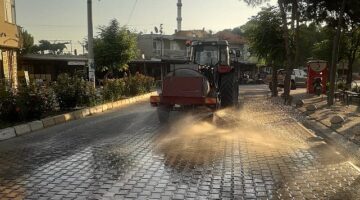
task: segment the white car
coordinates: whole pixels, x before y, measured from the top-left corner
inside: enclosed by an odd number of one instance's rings
[[[291,89],[294,90],[298,87],[306,87],[307,77],[307,73],[305,70],[301,69],[293,69],[293,71],[291,77]],[[284,87],[285,74],[285,70],[284,69],[280,69],[277,73],[278,73],[278,86],[280,87]],[[269,85],[270,90],[272,86],[272,74],[268,75],[266,79]]]

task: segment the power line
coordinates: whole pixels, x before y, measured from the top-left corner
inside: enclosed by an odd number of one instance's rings
[[[135,0],[135,2],[132,9],[127,22],[126,25],[128,25],[132,17],[136,7],[138,0]]]

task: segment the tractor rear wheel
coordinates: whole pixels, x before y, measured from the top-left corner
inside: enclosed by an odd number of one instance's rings
[[[225,108],[226,107],[233,106],[237,106],[238,104],[239,86],[234,72],[232,72],[224,74],[221,76],[220,93],[221,107]]]
[[[157,109],[158,118],[161,124],[162,123],[167,123],[169,120],[170,110],[171,110],[169,106],[160,105]]]

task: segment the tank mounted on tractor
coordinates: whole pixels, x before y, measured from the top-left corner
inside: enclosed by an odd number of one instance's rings
[[[160,122],[167,122],[168,120],[170,111],[177,110],[182,110],[193,109],[197,107],[207,107],[214,111],[218,109],[238,105],[239,85],[237,75],[239,70],[235,67],[231,66],[231,57],[239,57],[239,52],[230,51],[228,42],[223,40],[219,41],[193,41],[191,45],[191,57],[187,64],[175,66],[173,71],[167,74],[163,79],[161,93],[157,96],[150,96],[150,104],[158,109],[158,115]]]

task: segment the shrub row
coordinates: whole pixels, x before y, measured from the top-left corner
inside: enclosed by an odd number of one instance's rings
[[[66,74],[62,74],[58,76],[57,81],[50,85],[44,86],[32,84],[33,85],[20,85],[16,91],[12,90],[4,83],[0,83],[0,121],[11,123],[39,119],[53,112],[60,111],[70,110],[77,107],[92,106],[105,101],[115,101],[125,97],[132,96],[148,92],[150,91],[154,84],[154,79],[143,75],[138,74],[120,79],[107,80],[104,85],[103,89],[98,94],[89,82],[78,76],[70,76]]]
[[[88,106],[95,105],[97,100],[96,95],[96,91],[89,82],[85,81],[82,77],[76,76],[70,76],[67,74],[62,74],[58,76],[58,77],[56,82],[52,85],[54,91],[57,98],[57,101],[61,110],[66,110],[71,109],[77,107]]]
[[[0,120],[7,122],[12,122],[23,121],[40,118],[45,113],[53,110],[56,105],[55,95],[53,90],[51,88],[33,85],[27,86],[20,86],[17,91],[9,90],[5,83],[0,86]]]
[[[133,76],[126,77],[121,79],[111,79],[107,80],[104,82],[104,86],[102,92],[103,99],[106,101],[115,101],[128,96],[133,96],[149,92],[154,85],[154,78],[145,76],[138,73]]]

